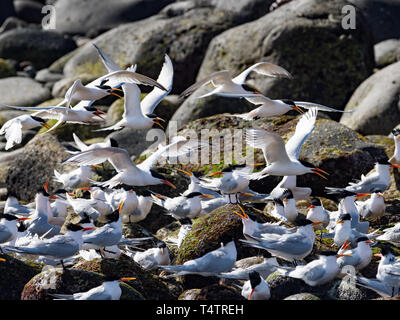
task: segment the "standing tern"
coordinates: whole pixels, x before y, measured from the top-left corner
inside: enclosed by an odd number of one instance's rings
[[[308,208],[308,210],[306,218],[314,222],[319,221],[324,223],[317,226],[316,225],[316,229],[325,229],[328,225],[330,221],[330,216],[328,211],[324,208],[320,199],[314,197],[314,198],[311,199],[311,204]]]
[[[180,139],[176,139],[174,143],[168,145],[156,151],[144,161],[138,165],[133,164],[127,151],[124,149],[112,147],[106,148],[99,148],[82,152],[72,156],[64,160],[63,163],[69,163],[79,165],[89,165],[98,164],[108,160],[118,172],[114,177],[107,181],[95,184],[107,187],[114,187],[120,184],[124,184],[134,186],[144,186],[160,184],[166,184],[174,188],[177,188],[163,176],[151,169],[152,168],[160,156],[171,147],[179,142],[187,138],[181,137]]]
[[[270,196],[271,199],[277,198],[281,198],[286,189],[289,189],[293,194],[294,198],[296,201],[305,200],[311,195],[312,191],[312,189],[307,187],[297,187],[296,184],[297,180],[297,176],[285,176],[275,188],[271,191]]]
[[[302,260],[311,253],[315,238],[315,233],[312,228],[313,226],[321,222],[314,222],[306,219],[299,222],[295,232],[281,235],[278,234],[266,233],[261,234],[261,237],[246,236],[252,239],[251,241],[247,240],[239,240],[242,242],[253,247],[264,249],[268,251],[273,255],[291,262],[297,263],[297,260]]]
[[[150,191],[146,190],[143,191],[138,193],[137,201],[138,201],[136,209],[133,210],[130,214],[128,219],[130,223],[131,222],[135,223],[144,220],[150,212],[153,204],[153,201],[152,196]]]
[[[325,284],[334,279],[338,275],[340,271],[340,267],[337,259],[347,255],[342,253],[337,253],[333,251],[324,251],[319,254],[319,259],[311,261],[311,262],[305,265],[300,265],[295,268],[285,267],[277,267],[278,270],[282,275],[303,280],[307,285],[312,286],[316,286]]]
[[[366,176],[362,175],[360,180],[354,182],[350,182],[348,186],[344,188],[340,188],[326,187],[329,192],[336,192],[345,190],[356,193],[370,193],[377,188],[378,188],[383,192],[389,188],[391,184],[390,167],[400,168],[400,165],[390,163],[386,160],[381,160],[374,165],[374,171],[370,174]]]
[[[4,150],[8,150],[14,146],[22,142],[22,131],[27,130],[41,126],[50,129],[45,120],[37,116],[25,114],[11,119],[4,123],[0,130],[0,135],[4,134],[7,142]]]
[[[143,252],[127,250],[129,253],[128,255],[145,270],[152,270],[156,269],[160,265],[169,265],[171,261],[170,258],[170,253],[168,248],[164,242],[161,241],[157,243],[157,248],[151,248]]]
[[[251,271],[248,276],[249,280],[245,282],[242,288],[241,295],[245,298],[249,300],[267,300],[269,299],[271,295],[270,293],[270,289],[268,284],[260,275],[257,271]]]
[[[317,115],[317,109],[313,108],[303,115],[297,124],[295,134],[290,138],[286,144],[280,136],[274,133],[259,129],[247,129],[246,134],[246,143],[254,148],[258,148],[262,149],[267,166],[260,172],[253,174],[252,179],[261,179],[266,176],[270,175],[285,176],[302,175],[308,173],[313,173],[327,179],[323,174],[329,174],[322,170],[323,169],[306,167],[298,161],[301,147],[314,128]]]
[[[396,129],[392,130],[393,137],[395,144],[395,149],[393,154],[389,161],[391,164],[400,165],[400,129]]]
[[[93,288],[88,291],[75,293],[71,295],[50,293],[52,294],[48,294],[53,297],[57,300],[120,300],[121,295],[122,291],[120,287],[120,282],[131,281],[137,279],[133,277],[126,277],[120,278],[118,277],[108,276],[104,279],[105,281],[100,286]]]
[[[354,202],[360,215],[363,219],[374,220],[379,219],[386,214],[386,207],[383,194],[379,188],[373,192],[368,200],[362,202],[360,201]]]
[[[386,241],[398,247],[400,247],[400,223],[397,223],[395,226],[388,228],[385,229],[383,234],[378,236],[376,239],[377,240],[382,241]]]
[[[298,215],[298,212],[296,206],[296,202],[293,196],[293,193],[288,189],[287,188],[285,193],[284,193],[282,201],[284,205],[284,215],[287,220],[288,221],[293,223],[296,219]]]
[[[91,219],[96,220],[97,220],[101,217],[101,213],[93,207],[93,205],[96,201],[97,200],[88,199],[72,198],[68,193],[67,196],[67,200],[69,204],[73,209],[73,211],[81,217],[88,215]]]
[[[91,230],[93,228],[84,228],[79,225],[71,223],[67,225],[67,232],[62,235],[57,235],[49,239],[39,240],[41,239],[35,239],[30,242],[27,246],[21,247],[7,247],[8,250],[19,253],[37,256],[44,256],[50,259],[55,260],[60,260],[63,267],[64,268],[63,260],[70,257],[74,256],[80,249],[83,242],[82,238],[83,232],[87,230]]]
[[[14,240],[17,236],[18,231],[17,222],[29,219],[31,219],[26,217],[20,218],[19,218],[13,215],[7,214],[0,214],[0,244],[6,243]]]
[[[264,252],[268,255],[266,256],[261,263],[255,264],[247,268],[235,268],[229,272],[223,272],[218,275],[218,277],[222,278],[240,280],[246,280],[249,278],[249,274],[254,271],[258,272],[263,279],[267,278],[271,274],[276,271],[279,266],[278,261],[277,263],[276,257],[272,257],[267,251]]]
[[[22,216],[28,216],[32,214],[33,214],[34,210],[33,209],[23,205],[19,204],[18,199],[15,193],[9,191],[7,195],[7,199],[4,208],[4,214],[8,214]]]
[[[349,243],[344,243],[342,247],[339,251],[339,253],[344,253],[349,254],[338,258],[338,263],[341,269],[342,268],[347,265],[353,266],[357,271],[361,270],[367,266],[368,266],[371,261],[372,257],[372,251],[370,246],[373,242],[369,238],[365,237],[361,237],[356,240],[357,246],[356,248],[348,250]]]
[[[376,254],[374,255],[381,258],[378,268],[376,278],[383,283],[387,285],[392,287],[392,296],[393,296],[395,288],[400,286],[400,261],[396,260],[396,259],[392,251],[389,247],[386,246],[382,248],[381,253]]]
[[[227,272],[231,270],[235,263],[237,258],[237,252],[234,240],[229,240],[224,238],[221,244],[221,247],[212,251],[211,251],[200,257],[192,260],[187,261],[181,265],[161,266],[159,267],[169,272],[177,272],[167,276],[167,278],[185,275],[190,274],[194,274],[204,276],[215,276],[221,272]]]
[[[228,70],[218,71],[200,80],[188,88],[179,95],[181,99],[190,95],[199,88],[210,83],[216,88],[212,91],[197,98],[202,98],[213,95],[217,95],[225,97],[257,97],[260,93],[253,91],[253,92],[245,90],[243,86],[250,72],[255,71],[256,73],[271,77],[287,78],[291,79],[292,77],[288,71],[277,65],[266,62],[260,62],[253,65],[245,70],[233,79]]]

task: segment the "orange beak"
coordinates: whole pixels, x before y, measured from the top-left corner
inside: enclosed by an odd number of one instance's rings
[[[51,127],[46,123],[41,123],[41,126],[47,128],[45,129],[50,129]]]
[[[121,201],[118,207],[118,212],[121,213],[122,209],[123,206],[125,201]]]
[[[313,205],[310,206],[306,209],[308,210],[316,207]]]
[[[254,194],[248,193],[241,193],[238,195],[243,196],[247,196],[254,197]]]
[[[356,195],[356,199],[358,199],[362,197],[371,195],[371,193],[359,193]]]
[[[97,229],[97,227],[87,227],[83,229],[83,231],[94,230],[92,229]]]
[[[89,191],[92,189],[89,187],[80,187],[82,188],[77,188],[77,190],[80,190]]]
[[[346,250],[349,246],[351,243],[352,242],[347,240],[349,239],[347,237],[345,241],[343,244],[341,249],[344,250]]]
[[[252,290],[248,298],[248,300],[251,300],[251,298],[255,290],[256,289],[252,289]]]
[[[167,185],[175,189],[176,189],[176,186],[167,180],[162,180],[162,183]]]
[[[101,116],[99,110],[96,111],[92,113],[94,114],[94,115],[102,119],[103,120],[107,120]]]
[[[58,197],[54,195],[52,195],[48,198],[51,199],[58,199]]]
[[[325,176],[322,175],[324,174],[328,175],[330,174],[321,169],[317,168],[313,168],[311,171],[316,174],[323,178],[323,179],[328,180]]]
[[[47,179],[45,185],[44,184],[44,189],[47,193],[48,191],[48,189],[49,179]]]
[[[206,176],[211,176],[209,177],[217,175],[221,175],[224,174],[220,171],[212,173],[211,173]]]
[[[191,172],[179,169],[176,169],[179,171],[184,173],[189,176],[193,176],[193,174]]]
[[[337,254],[338,259],[339,257],[352,256],[351,254],[345,254],[339,253],[341,254]]]
[[[216,198],[212,195],[204,194],[199,197],[201,198]]]
[[[380,253],[373,254],[375,255],[373,256],[378,257],[382,258],[384,256]]]
[[[122,278],[118,281],[122,282],[135,280],[137,278],[131,277],[124,277]]]
[[[99,165],[91,165],[91,168],[98,169],[103,167]]]
[[[1,258],[0,257],[0,262],[5,262],[6,260],[7,259]]]
[[[391,167],[400,168],[400,165],[392,164]]]
[[[318,222],[313,222],[312,224],[313,226],[325,223],[321,221],[316,221]]]
[[[166,129],[158,122],[160,121],[154,120],[153,119],[153,123],[157,124],[157,125],[163,129]]]
[[[28,217],[24,217],[22,218],[18,218],[18,221],[23,221],[33,219]]]
[[[234,211],[235,215],[236,214],[243,219],[248,219],[248,216],[240,205],[239,206],[239,207],[241,211],[241,213]]]
[[[291,108],[301,114],[305,112],[300,108],[298,106],[294,106]]]

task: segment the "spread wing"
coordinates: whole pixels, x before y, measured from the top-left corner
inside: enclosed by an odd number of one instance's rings
[[[250,72],[254,71],[258,73],[259,74],[265,75],[270,77],[287,78],[291,79],[293,78],[291,74],[285,69],[275,64],[270,63],[266,62],[260,62],[251,66],[245,70],[232,80],[234,83],[242,85],[246,82],[246,79]]]

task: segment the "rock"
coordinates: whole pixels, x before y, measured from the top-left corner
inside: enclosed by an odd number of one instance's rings
[[[400,84],[400,62],[396,62],[380,70],[365,80],[357,89],[353,94],[346,107],[347,110],[356,110],[352,113],[343,114],[340,120],[341,123],[358,132],[365,135],[378,134],[387,135],[400,121],[400,114],[399,110],[400,106],[399,98]]]
[[[51,267],[34,277],[26,284],[21,295],[21,300],[53,300],[54,298],[49,293],[70,294],[87,291],[102,284],[104,277],[102,274],[88,271],[69,269],[63,272],[61,268],[56,269],[56,268]],[[144,300],[143,296],[136,290],[129,285],[133,280],[126,283],[121,283],[120,285],[122,292],[120,300]]]
[[[3,59],[0,58],[0,78],[5,78],[15,76],[16,74],[15,70],[12,67],[12,66]]]
[[[111,30],[94,39],[93,42],[101,48],[124,69],[134,63],[138,64],[138,73],[142,72],[155,79],[157,78],[164,60],[164,53],[168,54],[173,62],[174,70],[174,78],[173,93],[180,93],[194,82],[197,72],[210,41],[215,35],[239,23],[244,22],[244,17],[239,14],[208,7],[192,9],[178,16],[167,17],[165,13],[132,23],[122,25]],[[93,45],[89,43],[79,49],[73,57],[65,64],[64,72],[67,76],[71,76],[89,72],[99,77],[106,71]],[[261,9],[252,14],[252,16],[262,14]]]
[[[324,188],[328,186],[333,187],[343,187],[353,179],[369,172],[373,167],[376,161],[387,157],[383,148],[369,142],[356,132],[337,122],[326,119],[317,119],[316,126],[313,132],[303,144],[300,154],[300,159],[306,166],[321,168],[329,173],[329,181],[325,180],[316,175],[308,174],[297,177],[297,186],[310,186],[316,196],[325,196]],[[298,117],[288,116],[283,116],[276,118],[264,119],[248,122],[225,114],[200,119],[190,122],[178,131],[178,135],[190,135],[195,133],[203,140],[211,138],[213,144],[220,142],[220,149],[215,149],[215,155],[210,163],[203,162],[199,164],[189,164],[186,168],[204,175],[214,170],[223,168],[233,161],[240,164],[245,162],[246,158],[242,155],[246,150],[248,157],[252,157],[251,148],[245,147],[243,136],[245,128],[259,128],[277,133],[286,141],[291,137],[298,122]],[[271,176],[260,180],[254,180],[249,184],[253,190],[262,193],[269,193],[282,177]],[[264,157],[259,149],[255,151],[254,159],[255,163],[265,163]],[[224,144],[233,142],[234,150],[230,147],[224,152]],[[197,134],[204,130],[201,135]]]
[[[363,287],[355,286],[352,284],[350,284],[346,281],[341,281],[337,280],[334,287],[334,293],[336,298],[340,300],[369,300],[380,297],[379,296],[376,292],[375,292],[369,289],[367,289]]]
[[[246,269],[253,265],[262,263],[264,259],[265,258],[261,255],[256,255],[258,256],[254,256],[242,259],[236,261],[235,266],[235,268],[241,268]]]
[[[14,59],[19,61],[23,61],[27,60],[31,62],[39,69],[47,67],[56,60],[76,48],[75,42],[54,31],[48,31],[24,28],[19,28],[8,31],[0,35],[0,57]]]
[[[0,257],[6,259],[6,261],[0,262],[0,300],[20,300],[22,292],[26,283],[33,277],[40,272],[41,268],[38,264],[27,262],[23,262],[9,255],[0,254]]]
[[[250,66],[261,61],[266,61],[278,64],[288,70],[293,76],[294,80],[282,79],[275,79],[254,73],[250,74],[248,82],[268,97],[275,98],[292,98],[296,100],[317,102],[325,105],[343,109],[347,100],[360,82],[372,73],[373,63],[373,52],[367,26],[358,11],[356,18],[357,25],[355,30],[343,30],[341,22],[342,18],[341,9],[347,2],[343,0],[328,1],[320,0],[297,0],[289,3],[257,20],[228,30],[217,36],[211,41],[197,76],[197,81],[216,71],[229,69],[233,75],[238,74]],[[330,114],[334,118],[339,116]]]
[[[8,17],[1,26],[0,29],[0,34],[13,29],[22,28],[36,28],[32,25],[31,25],[24,21],[13,16],[14,17]]]
[[[214,284],[205,287],[201,289],[190,289],[185,291],[179,296],[178,300],[245,300],[241,295],[240,289],[225,285]]]
[[[0,79],[0,103],[12,105],[17,106],[33,106],[47,100],[51,97],[49,90],[38,83],[32,79],[24,77],[10,77],[8,78]]]
[[[282,300],[319,300],[321,299],[312,294],[308,293],[299,293],[297,294],[296,294],[289,296]]]
[[[82,74],[82,75],[74,77],[67,77],[65,78],[61,77],[54,85],[52,91],[52,95],[53,97],[64,98],[66,93],[68,90],[73,84],[77,79],[81,79],[83,85],[85,85],[96,79],[97,78],[89,74]]]
[[[17,154],[11,164],[6,177],[6,185],[9,191],[15,193],[19,200],[27,202],[33,201],[37,190],[44,187],[47,178],[50,181],[49,186],[50,190],[55,188],[55,183],[53,177],[55,169],[63,171],[61,165],[61,161],[69,156],[65,149],[55,137],[49,134],[42,134],[34,138],[23,148],[23,152]]]
[[[74,265],[73,269],[83,270],[101,273],[105,275],[112,275],[124,277],[135,277],[136,279],[129,282],[130,286],[142,294],[145,299],[154,300],[168,300],[175,299],[174,294],[168,290],[167,282],[150,272],[144,270],[130,258],[122,254],[119,259],[96,259],[92,261],[87,261]]]
[[[400,54],[400,40],[396,39],[390,39],[378,43],[374,47],[375,62],[376,66],[381,68],[393,63],[399,60]]]
[[[332,281],[326,284],[314,287],[307,285],[304,281],[294,278],[283,276],[277,271],[268,276],[266,280],[270,288],[271,294],[271,300],[283,300],[288,297],[294,295],[301,293],[306,293],[314,295],[319,299],[324,300],[332,300],[333,298],[330,294],[330,289],[332,286]]]
[[[251,110],[257,107],[244,99],[227,98],[214,96],[198,99],[197,97],[211,90],[204,88],[200,88],[194,92],[191,96],[186,99],[174,114],[171,119],[175,124],[178,129],[189,122],[198,119],[224,113],[229,113],[236,114],[249,112]]]
[[[192,229],[187,235],[181,246],[174,264],[182,264],[186,261],[200,257],[207,253],[220,247],[222,236],[229,236],[234,239],[238,254],[236,260],[256,255],[259,250],[251,248],[242,244],[238,239],[243,239],[242,224],[241,219],[232,211],[239,210],[238,206],[228,204],[213,211],[205,216],[194,220]],[[193,275],[188,275],[180,277],[185,288],[198,288],[213,283],[218,282],[218,278],[212,277],[205,277]],[[274,219],[267,217],[251,208],[247,208],[246,212],[251,218],[261,222],[274,221]]]
[[[372,34],[374,43],[377,43],[384,40],[394,38],[400,38],[400,22],[398,18],[400,14],[400,3],[396,0],[349,0],[349,2],[361,10],[368,24]]]
[[[42,14],[42,9],[43,5],[37,2],[29,0],[15,0],[14,5],[17,17],[25,21],[30,23],[34,23],[38,24],[42,22],[42,21],[45,16],[46,15]]]
[[[0,6],[0,24],[2,24],[5,20],[7,18],[15,15],[15,9],[12,0],[2,0]]]
[[[39,71],[37,73],[35,77],[35,80],[42,83],[51,82],[56,82],[62,79],[63,77],[63,75],[58,73],[53,73],[46,68]]]
[[[107,0],[100,0],[95,2],[91,1],[72,0],[61,0],[56,2],[55,7],[57,14],[57,30],[62,33],[95,36],[105,31],[125,23],[143,19],[153,15],[160,11],[166,5],[172,2],[172,0],[117,0],[111,2]]]

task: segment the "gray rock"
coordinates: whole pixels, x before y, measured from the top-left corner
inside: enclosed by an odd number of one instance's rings
[[[64,171],[64,166],[61,165],[61,161],[69,156],[64,147],[59,143],[57,139],[50,134],[42,134],[37,136],[33,139],[23,148],[23,152],[17,154],[11,163],[6,178],[6,185],[9,191],[15,192],[18,198],[23,201],[29,202],[33,200],[37,190],[43,187],[47,179],[50,181],[49,188],[54,188],[56,184],[53,179],[54,169]]]
[[[172,2],[172,0],[113,0],[115,1],[103,0],[92,1],[86,0],[58,0],[55,5],[55,10],[57,13],[57,30],[62,33],[87,35],[95,36],[100,33],[115,27],[121,24],[138,20],[143,19],[157,13],[166,5]]]
[[[254,73],[248,78],[248,82],[264,94],[272,98],[291,98],[303,101],[311,101],[343,109],[348,98],[359,83],[372,72],[373,63],[373,55],[371,41],[366,24],[359,12],[357,12],[357,25],[355,30],[343,30],[341,22],[342,17],[341,9],[347,2],[343,0],[326,1],[322,0],[297,0],[289,3],[255,21],[236,27],[224,32],[213,39],[210,44],[196,80],[201,79],[215,71],[229,69],[235,76],[252,64],[262,61],[266,61],[278,64],[287,69],[294,76],[294,80],[280,79],[273,79]]]
[[[244,17],[238,14],[208,7],[192,9],[178,16],[169,17],[164,13],[139,21],[119,26],[96,38],[92,41],[100,47],[124,69],[135,62],[138,66],[138,71],[156,79],[164,61],[164,53],[169,54],[174,66],[174,80],[173,93],[181,93],[186,87],[194,82],[197,72],[210,41],[215,35],[243,21]],[[76,53],[65,65],[64,72],[67,76],[74,76],[88,72],[97,76],[103,75],[106,71],[93,46],[89,43],[78,49]],[[263,12],[259,10],[254,14],[258,15]]]
[[[14,0],[14,5],[17,17],[27,22],[32,23],[40,23],[45,16],[46,15],[41,13],[43,5],[43,4],[30,0]]]
[[[0,28],[0,34],[6,32],[6,31],[18,28],[27,28],[32,26],[28,24],[28,23],[16,17],[8,17],[3,23]]]
[[[308,293],[298,293],[284,298],[284,300],[319,300],[321,299],[312,294]]]
[[[332,291],[336,298],[340,300],[369,300],[380,297],[377,293],[371,290],[362,287],[356,286],[344,280],[343,281],[337,280],[332,288]]]
[[[32,29],[19,28],[8,31],[0,35],[0,56],[4,58],[14,59],[18,61],[30,61],[39,69],[47,67],[56,60],[76,48],[75,42],[66,38],[57,32]]]
[[[387,135],[400,121],[400,102],[399,98],[400,86],[400,62],[396,62],[380,70],[364,81],[356,90],[347,104],[346,110],[354,109],[356,112],[344,114],[339,121],[350,128],[359,132],[364,135],[373,134],[380,134]]]
[[[47,100],[51,97],[49,90],[45,88],[40,84],[32,79],[25,77],[10,77],[8,78],[0,79],[0,103],[19,106],[33,106]]]
[[[398,39],[390,39],[381,42],[375,45],[374,48],[375,62],[376,66],[381,68],[393,63],[399,60],[400,56],[400,40]]]
[[[58,73],[53,73],[46,68],[39,71],[37,73],[35,77],[35,80],[42,83],[51,82],[55,82],[61,80],[63,77],[63,75]]]
[[[11,16],[15,15],[15,11],[14,7],[13,2],[12,0],[2,0],[0,6],[0,24],[2,24],[5,20],[7,18]]]
[[[400,12],[400,2],[397,0],[347,0],[352,4],[361,9],[366,20],[373,35],[374,43],[377,43],[387,39],[396,38],[400,38],[400,22],[399,18]]]
[[[206,286],[201,289],[190,289],[185,291],[179,296],[178,300],[204,300],[208,301],[213,300],[244,300],[239,289],[235,287],[224,285],[214,284]]]

